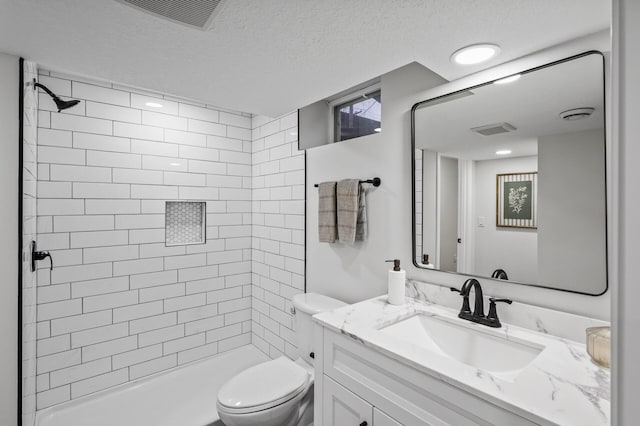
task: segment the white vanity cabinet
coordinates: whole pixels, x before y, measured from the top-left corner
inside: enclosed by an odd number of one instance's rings
[[[543,421],[533,421],[493,404],[430,375],[426,374],[366,346],[357,341],[357,337],[348,337],[316,324],[315,331],[315,401],[314,426],[436,426],[507,425],[511,426],[549,424]]]
[[[364,400],[348,390],[327,376],[323,376],[323,424],[330,425],[356,425],[369,426],[373,424],[373,406]]]
[[[327,376],[323,376],[324,389],[323,394],[323,424],[330,425],[387,426],[402,426],[402,424],[396,421],[369,403],[342,386]]]
[[[374,425],[379,426],[402,426],[402,424],[393,419],[378,409],[374,407],[373,410],[373,419]]]

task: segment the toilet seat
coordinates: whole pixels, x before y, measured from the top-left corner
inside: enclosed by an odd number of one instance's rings
[[[282,357],[254,366],[240,373],[226,383],[219,391],[217,403],[218,409],[231,414],[243,414],[257,412],[275,407],[295,398],[306,390],[310,385],[311,379],[310,375],[304,368],[283,356]]]

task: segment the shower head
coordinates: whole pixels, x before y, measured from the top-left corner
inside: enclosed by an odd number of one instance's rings
[[[35,78],[33,82],[34,89],[38,87],[42,88],[45,92],[51,96],[57,107],[59,112],[68,108],[70,108],[76,105],[81,101],[77,100],[68,100],[66,101],[61,99],[45,86],[35,81]]]
[[[65,109],[70,108],[76,105],[81,102],[78,100],[70,100],[66,101],[54,96],[53,99],[58,109],[58,112]]]

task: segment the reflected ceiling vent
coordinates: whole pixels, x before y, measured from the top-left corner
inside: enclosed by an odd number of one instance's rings
[[[579,120],[591,116],[595,109],[590,107],[586,107],[584,108],[579,108],[563,111],[558,115],[564,120],[570,121]]]
[[[488,125],[473,128],[469,129],[474,132],[478,133],[484,136],[490,136],[510,132],[514,131],[517,129],[512,125],[503,121],[502,123],[499,123]]]
[[[211,29],[213,20],[222,10],[227,0],[115,0],[134,7],[141,10],[172,21],[192,27],[204,30]]]

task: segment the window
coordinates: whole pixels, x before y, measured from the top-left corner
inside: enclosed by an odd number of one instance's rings
[[[370,87],[367,89],[350,95],[345,103],[345,97],[333,103],[333,141],[337,142],[368,135],[376,133],[381,131],[381,92],[380,88]]]
[[[303,150],[373,134],[381,132],[381,81],[377,78],[308,105],[298,110],[298,149]]]

